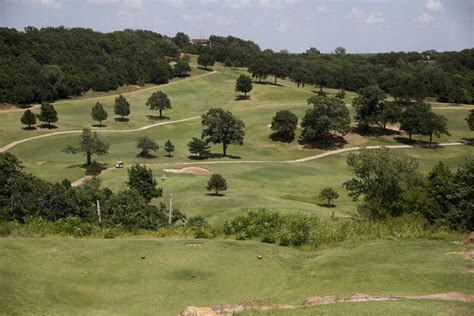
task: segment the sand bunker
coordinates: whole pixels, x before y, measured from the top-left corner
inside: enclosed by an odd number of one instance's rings
[[[206,169],[198,167],[184,167],[186,168],[178,169],[164,169],[163,171],[165,172],[183,174],[192,174],[197,175],[204,176],[212,174],[212,172]]]

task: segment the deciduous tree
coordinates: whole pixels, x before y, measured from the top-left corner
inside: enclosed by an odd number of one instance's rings
[[[22,124],[28,125],[29,130],[30,129],[32,125],[36,124],[36,117],[31,110],[27,109],[23,114],[20,120]]]
[[[91,115],[92,119],[99,122],[99,126],[102,126],[102,121],[106,120],[108,116],[108,114],[103,107],[101,103],[97,102],[93,107],[91,111]]]
[[[339,193],[338,195],[337,191],[330,187],[326,187],[320,191],[319,197],[322,201],[323,200],[327,201],[327,206],[331,206],[332,205],[331,202],[339,198]]]
[[[276,113],[272,120],[271,128],[274,132],[273,136],[280,139],[287,141],[292,141],[295,136],[295,130],[297,127],[298,120],[297,116],[293,113],[287,110],[281,110]]]
[[[215,62],[215,60],[213,56],[207,53],[204,53],[200,55],[199,56],[197,60],[197,61],[199,65],[204,67],[207,71],[207,67],[209,66],[213,66]]]
[[[215,195],[219,195],[219,192],[227,190],[227,183],[225,179],[219,174],[212,174],[212,175],[207,184],[207,191],[214,191]]]
[[[40,110],[40,114],[38,115],[38,119],[43,122],[47,123],[48,128],[51,128],[51,123],[54,123],[58,121],[58,118],[57,113],[54,107],[51,103],[45,102],[44,101],[41,105]]]
[[[202,157],[209,153],[210,149],[209,145],[203,140],[199,138],[193,137],[191,141],[187,143],[188,149],[188,151],[192,154],[196,154],[200,156],[198,157]]]
[[[308,104],[313,104],[312,108],[307,110],[301,124],[302,130],[302,139],[309,141],[319,139],[330,136],[332,132],[344,137],[350,130],[350,114],[344,102],[339,99],[318,96],[314,96],[308,99]]]
[[[223,156],[225,157],[227,153],[227,149],[228,145],[243,145],[243,142],[245,133],[244,131],[245,125],[243,121],[234,117],[231,112],[218,108],[210,108],[207,113],[202,116],[202,124],[204,128],[202,132],[202,138],[207,143],[222,144],[223,148]]]
[[[83,153],[86,157],[86,165],[89,166],[92,161],[92,156],[95,155],[100,156],[108,154],[109,145],[101,140],[96,132],[92,132],[89,128],[84,128],[77,145],[68,145],[63,151],[70,154],[74,154]]]
[[[160,91],[156,91],[149,97],[146,103],[147,106],[149,106],[150,110],[158,110],[160,114],[160,118],[162,118],[162,112],[167,109],[171,109],[171,102],[167,95],[164,92]]]
[[[174,152],[175,148],[175,145],[169,140],[167,140],[164,145],[164,148],[167,153],[168,153],[168,157],[171,157],[171,153]]]
[[[148,202],[152,199],[162,196],[162,188],[157,187],[157,181],[153,177],[152,170],[143,165],[135,164],[128,169],[128,180],[127,184],[129,188],[136,191]]]
[[[123,95],[118,95],[120,96],[116,97],[114,107],[114,112],[116,115],[120,115],[123,120],[125,118],[123,117],[130,115],[130,104]]]
[[[241,74],[236,81],[235,87],[235,91],[241,92],[245,94],[243,95],[246,97],[248,92],[249,92],[253,89],[252,80],[249,76]]]

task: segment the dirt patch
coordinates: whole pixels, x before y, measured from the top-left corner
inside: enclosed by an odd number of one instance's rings
[[[48,162],[46,161],[37,161],[36,164],[41,165],[45,164]]]
[[[474,250],[470,251],[464,251],[454,252],[450,252],[444,253],[447,255],[460,255],[464,257],[465,259],[474,260]]]
[[[450,293],[441,293],[417,296],[380,295],[357,293],[347,296],[313,296],[308,298],[303,302],[303,306],[309,306],[336,303],[345,302],[389,301],[406,300],[438,300],[447,301],[470,302],[474,302],[474,295],[465,294],[463,293],[454,292]],[[241,313],[245,311],[260,311],[284,309],[294,309],[298,306],[287,304],[266,304],[260,301],[253,301],[243,304],[227,304],[211,307],[198,307],[190,306],[184,309],[180,314],[182,316],[230,316]]]
[[[212,174],[212,172],[206,169],[198,167],[184,167],[186,168],[176,169],[164,169],[163,171],[165,172],[181,174],[192,174],[197,175],[204,176]]]

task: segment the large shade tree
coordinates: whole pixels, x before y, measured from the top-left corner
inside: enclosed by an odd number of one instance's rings
[[[352,104],[356,112],[355,119],[360,127],[364,128],[364,131],[368,131],[370,125],[376,123],[378,119],[378,113],[380,113],[380,108],[382,104],[386,102],[386,96],[384,92],[377,86],[368,86],[358,91],[358,96],[353,99]]]
[[[223,150],[223,156],[227,156],[227,147],[230,145],[236,145],[240,146],[243,145],[245,132],[244,131],[245,125],[243,121],[234,117],[231,112],[225,111],[221,108],[211,108],[202,117],[202,124],[204,128],[202,132],[202,139],[208,143],[222,144]]]
[[[330,98],[319,96],[314,96],[308,99],[308,104],[314,105],[312,108],[307,110],[301,124],[302,130],[302,138],[307,141],[318,140],[336,135],[343,136],[347,134],[350,130],[350,114],[344,102],[336,98]]]
[[[160,118],[162,118],[162,112],[167,109],[171,109],[171,102],[166,93],[165,93],[161,91],[156,91],[149,97],[146,103],[147,106],[149,106],[150,110],[158,110],[159,112]]]
[[[87,166],[91,165],[92,161],[92,156],[95,155],[100,156],[108,154],[109,145],[101,140],[96,132],[92,132],[89,128],[84,128],[82,133],[80,136],[78,144],[74,145],[68,145],[63,151],[70,154],[74,154],[83,153],[86,157],[86,164]]]

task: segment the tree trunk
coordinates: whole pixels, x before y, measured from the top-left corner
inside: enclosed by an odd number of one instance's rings
[[[329,207],[331,205],[331,201],[332,200],[328,199],[328,203],[327,203]]]
[[[246,93],[248,92],[244,92],[244,96],[246,97]]]
[[[91,153],[89,150],[86,154],[86,164],[88,167],[91,163]]]
[[[299,88],[300,87],[300,83],[298,81],[297,83],[297,87]]]
[[[223,156],[226,157],[227,144],[223,143]]]
[[[413,139],[412,138],[412,133],[409,133],[409,140]]]
[[[385,122],[384,121],[383,129],[386,130],[386,127],[387,123]]]
[[[259,83],[261,83],[261,81],[262,77],[259,77]]]
[[[432,141],[432,139],[433,133],[430,133],[429,143],[431,147]]]
[[[275,78],[274,82],[276,86],[277,84],[277,77],[275,74],[274,78],[275,76]]]
[[[162,118],[162,110],[160,108],[159,112],[160,114],[160,118]]]
[[[320,85],[320,90],[321,94],[323,91],[323,87],[324,86]]]

